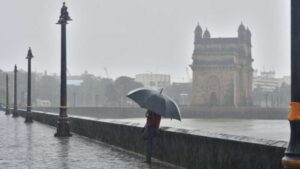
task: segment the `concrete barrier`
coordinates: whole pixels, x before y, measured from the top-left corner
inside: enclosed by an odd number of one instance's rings
[[[262,139],[258,139],[242,136],[236,136],[224,134],[219,134],[204,132],[200,130],[187,130],[171,128],[162,128],[159,136],[154,142],[155,147],[153,156],[159,160],[190,169],[282,169],[281,160],[284,154],[287,143],[283,141],[275,141]],[[111,120],[102,120],[89,117],[70,116],[71,126],[71,131],[78,134],[117,146],[130,151],[143,154],[144,152],[144,142],[141,135],[142,128],[142,124],[123,122],[119,122]],[[33,119],[40,122],[54,126],[56,125],[57,114],[33,111]],[[25,110],[20,110],[21,116],[25,114]]]
[[[245,119],[259,119],[274,120],[287,119],[288,114],[289,110],[288,108],[271,108],[249,107],[240,107],[236,108],[232,107],[211,107],[191,106],[181,106],[180,108],[184,117],[187,118],[224,118]]]
[[[289,109],[281,108],[269,108],[247,107],[234,108],[230,107],[211,107],[189,106],[180,106],[181,112],[183,118],[224,118],[247,119],[287,119]],[[138,118],[144,117],[144,112],[147,110],[137,107],[68,107],[68,113],[72,115],[76,115],[92,117],[101,118],[115,119],[126,118]],[[33,110],[48,112],[54,112],[58,113],[59,109],[58,107],[33,107]]]

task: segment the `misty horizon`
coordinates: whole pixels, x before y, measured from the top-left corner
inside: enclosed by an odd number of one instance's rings
[[[275,70],[278,76],[290,75],[290,22],[289,18],[290,2],[284,1],[257,1],[241,2],[237,0],[222,2],[216,0],[210,1],[196,1],[192,0],[187,2],[173,1],[138,1],[134,0],[128,1],[99,1],[92,0],[83,2],[66,1],[70,16],[73,20],[67,26],[67,67],[72,75],[79,75],[86,71],[97,76],[106,77],[105,67],[107,70],[110,78],[115,79],[120,76],[134,77],[135,74],[146,73],[155,73],[170,74],[173,81],[187,81],[187,75],[186,70],[192,62],[194,30],[198,22],[203,30],[208,29],[213,37],[236,37],[238,25],[242,22],[252,31],[252,44],[253,68],[260,70]],[[32,65],[33,72],[42,72],[46,71],[51,74],[60,72],[60,26],[55,24],[59,17],[59,11],[63,1],[42,1],[33,0],[24,2],[19,0],[8,1],[2,6],[0,11],[3,23],[7,26],[2,27],[0,44],[3,48],[0,53],[5,62],[0,68],[5,71],[12,71],[15,63],[21,69],[27,70],[26,56],[28,47],[32,48],[33,56]]]

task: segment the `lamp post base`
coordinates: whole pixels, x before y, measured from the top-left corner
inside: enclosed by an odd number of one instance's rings
[[[282,163],[285,169],[300,169],[300,153],[299,149],[300,143],[300,120],[297,119],[299,117],[293,115],[295,115],[296,114],[291,113],[289,115],[289,121],[290,125],[291,133],[290,141],[288,147],[285,152],[285,156],[282,159]],[[294,106],[292,104],[290,105]],[[293,110],[293,106],[292,108],[292,110]],[[292,112],[296,112],[294,111],[292,111]]]
[[[59,117],[57,123],[57,131],[55,135],[53,136],[58,137],[68,137],[73,136],[70,133],[70,122],[68,117]]]
[[[12,117],[14,118],[19,117],[18,111],[14,110],[13,113]]]
[[[285,156],[284,158],[283,156],[282,163],[284,165],[285,169],[299,169],[300,167],[300,158],[293,158]]]
[[[10,114],[10,110],[8,109],[6,109],[5,115],[9,115]]]
[[[33,123],[32,116],[32,114],[27,112],[26,115],[25,119],[25,123]]]

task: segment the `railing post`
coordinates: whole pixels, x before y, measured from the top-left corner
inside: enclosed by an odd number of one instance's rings
[[[283,164],[286,169],[300,169],[300,0],[291,0],[291,110],[289,114],[288,119],[290,123],[291,132],[289,144],[282,161]]]

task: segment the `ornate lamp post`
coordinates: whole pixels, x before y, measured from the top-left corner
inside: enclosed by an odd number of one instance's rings
[[[10,114],[9,105],[9,87],[8,83],[9,79],[8,74],[6,74],[6,113],[4,114],[9,115]]]
[[[291,111],[289,114],[288,119],[290,123],[291,132],[290,141],[288,147],[282,160],[283,165],[287,169],[300,169],[300,72],[300,50],[299,46],[300,42],[300,0],[291,0]]]
[[[17,65],[15,65],[14,70],[14,105],[13,116],[11,117],[18,117],[19,115],[17,108]]]
[[[61,13],[59,19],[57,23],[61,25],[61,77],[60,102],[60,110],[57,125],[57,132],[54,136],[61,137],[66,137],[71,136],[70,131],[69,119],[67,115],[67,97],[66,78],[67,77],[66,70],[66,25],[69,21],[73,20],[69,17],[69,15],[64,1],[61,9]]]
[[[31,48],[29,48],[28,53],[26,59],[28,59],[28,73],[27,78],[28,76],[27,85],[27,110],[25,119],[25,123],[31,123],[33,122],[32,118],[31,107],[31,60],[33,57],[32,53]]]

